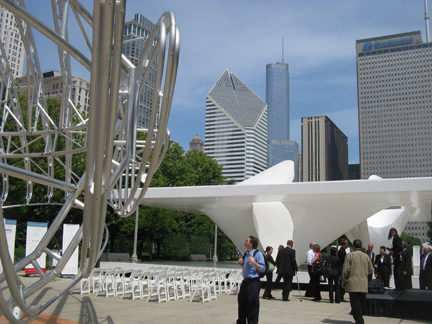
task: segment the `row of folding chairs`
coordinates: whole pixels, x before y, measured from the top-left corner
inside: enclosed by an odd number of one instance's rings
[[[81,295],[93,293],[96,296],[104,293],[107,298],[111,296],[123,298],[129,296],[132,300],[143,299],[147,302],[154,298],[159,302],[190,298],[190,302],[198,298],[204,302],[208,302],[217,298],[217,293],[225,293],[227,294],[238,293],[242,279],[241,270],[229,270],[198,268],[157,266],[153,266],[146,270],[126,269],[121,267],[107,268],[100,268],[94,269],[90,276],[81,280]]]

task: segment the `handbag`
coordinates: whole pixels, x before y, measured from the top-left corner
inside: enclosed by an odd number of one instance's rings
[[[323,271],[322,264],[320,262],[316,261],[313,265],[313,271],[314,269],[313,273],[316,275],[323,275]]]
[[[275,266],[269,261],[267,261],[268,263],[268,272],[271,273],[275,270]]]

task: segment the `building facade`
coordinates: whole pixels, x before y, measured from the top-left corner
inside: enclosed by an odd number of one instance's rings
[[[312,117],[302,117],[302,181],[306,182],[315,181],[348,180],[348,140],[345,134],[326,116],[314,116]]]
[[[240,182],[265,170],[267,166],[267,104],[232,73],[231,74],[227,69],[207,94],[206,101],[205,139],[204,152],[217,161],[218,164],[223,166],[222,174],[236,182]]]
[[[122,53],[136,66],[137,66],[147,40],[154,25],[152,22],[140,14],[135,14],[133,19],[125,22],[124,27]],[[150,70],[144,86],[143,92],[140,94],[138,104],[138,126],[148,128],[150,120],[153,98],[154,91],[156,80],[156,62],[149,67]]]
[[[197,150],[203,152],[204,152],[204,143],[199,135],[197,135],[190,141],[189,146],[189,151]]]
[[[288,149],[286,145],[290,138],[289,117],[289,66],[285,63],[278,63],[274,64],[266,64],[266,100],[268,107],[268,165],[271,166],[275,165],[280,162],[287,159],[288,155]]]
[[[88,113],[89,109],[90,97],[90,83],[78,77],[72,76],[71,89],[71,95],[70,99],[76,106],[80,112]],[[61,99],[64,91],[63,84],[63,76],[59,72],[55,71],[49,71],[43,73],[43,89],[45,98],[56,98]],[[27,94],[27,77],[21,77],[16,79],[17,85],[17,95]]]
[[[399,178],[432,176],[432,43],[424,43],[420,31],[411,32],[358,40],[356,42],[357,77],[361,178],[365,179],[374,174],[384,178]],[[427,225],[423,223],[419,224],[409,222],[405,230],[409,234],[424,239],[425,234],[418,235],[421,228],[426,229]]]
[[[423,43],[420,31],[359,40],[356,44],[358,98],[359,132],[361,179],[367,179],[372,173],[383,178],[399,178],[432,176],[432,43]]]
[[[7,55],[8,60],[10,64],[10,68],[12,72],[14,79],[23,76],[23,70],[26,56],[24,46],[17,25],[15,18],[9,11],[4,8],[5,7],[0,6],[0,31],[1,43]],[[26,27],[24,24],[24,31]]]

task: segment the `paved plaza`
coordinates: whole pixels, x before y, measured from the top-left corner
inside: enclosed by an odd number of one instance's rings
[[[90,295],[80,295],[79,284],[71,292],[67,293],[49,307],[32,323],[53,323],[72,324],[76,323],[91,324],[98,324],[145,323],[154,324],[158,323],[195,324],[235,323],[237,316],[237,295],[229,295],[222,293],[217,293],[217,299],[210,302],[203,303],[196,298],[194,302],[190,303],[189,298],[181,300],[159,303],[154,298],[147,303],[143,300],[120,299],[119,297],[110,297],[106,298],[103,294],[98,296]],[[322,323],[343,324],[354,323],[352,316],[348,314],[350,310],[349,302],[337,304],[329,304],[327,291],[322,293],[323,301],[315,302],[308,298],[300,298],[299,290],[294,290],[290,296],[291,301],[285,303],[281,299],[281,290],[274,290],[275,300],[261,300],[260,315],[260,323],[265,324],[292,324]],[[32,297],[42,302],[55,295],[70,283],[72,279],[57,279]],[[431,323],[427,322],[378,317],[365,317],[366,323],[393,324]],[[23,281],[28,284],[37,279],[22,277]],[[7,323],[4,317],[0,317],[0,324]],[[305,291],[300,291],[302,297]]]

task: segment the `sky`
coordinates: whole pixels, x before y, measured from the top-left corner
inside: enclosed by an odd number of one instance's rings
[[[270,0],[266,1],[252,0],[159,0],[155,1],[141,0],[128,0],[126,6],[126,20],[132,20],[135,13],[140,13],[155,23],[166,10],[174,13],[181,37],[178,74],[168,127],[171,133],[171,139],[179,143],[187,151],[189,147],[189,142],[196,134],[205,139],[205,107],[206,95],[225,70],[232,72],[260,97],[265,100],[266,64],[282,62],[282,38],[284,44],[283,61],[289,64],[290,80],[290,139],[301,144],[301,117],[327,115],[342,131],[348,138],[349,163],[359,163],[355,40],[420,30],[425,42],[424,0]],[[49,50],[48,41],[35,34],[42,70],[60,70],[56,64],[57,50]],[[50,14],[50,1],[29,1],[26,7],[49,24]],[[80,32],[69,29],[71,42],[88,56],[88,50],[79,36]],[[87,72],[72,65],[72,74],[89,80]],[[92,12],[91,1],[87,2],[88,9]]]

